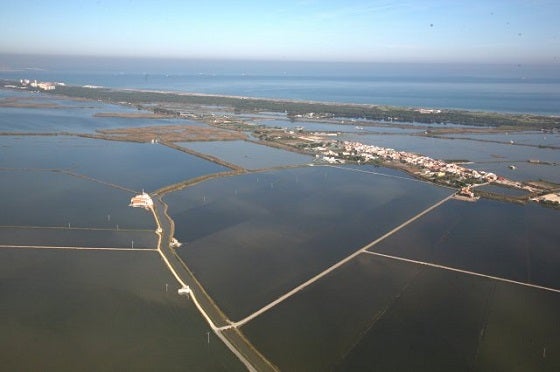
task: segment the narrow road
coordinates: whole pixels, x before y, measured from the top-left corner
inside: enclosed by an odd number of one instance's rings
[[[108,182],[101,180],[85,175],[73,172],[74,171],[64,170],[59,170],[58,172],[71,176],[84,179],[107,186],[121,190],[127,192],[135,194],[137,193],[137,191],[118,185]]]
[[[109,228],[87,227],[79,227],[57,226],[36,226],[14,225],[1,225],[0,229],[29,229],[60,230],[74,230],[81,231],[79,230],[90,231],[104,231],[127,232],[146,232],[153,233],[153,230],[149,229],[141,229],[119,228],[120,229],[114,228]]]
[[[498,277],[470,271],[437,264],[394,256],[365,250],[363,253],[369,254],[395,260],[432,267],[444,270],[456,272],[463,274],[480,277],[503,282],[524,286],[543,290],[553,292],[560,293],[560,289],[556,289],[552,288],[529,283],[521,282],[505,278]]]
[[[149,248],[126,248],[104,247],[83,247],[61,246],[52,246],[30,245],[0,245],[0,248],[6,248],[29,249],[48,249],[71,250],[80,250],[103,251],[130,251],[139,252],[137,251],[154,252],[158,250]]]
[[[245,366],[249,371],[268,370],[275,370],[277,369],[250,345],[234,345],[224,334],[221,328],[216,325],[209,313],[201,303],[197,297],[196,288],[198,288],[198,283],[189,282],[192,285],[187,285],[187,281],[183,278],[189,278],[189,275],[177,260],[175,254],[169,246],[172,237],[173,227],[173,222],[168,216],[164,216],[160,220],[160,208],[164,210],[166,206],[161,199],[155,201],[154,206],[150,209],[153,214],[157,226],[156,233],[158,236],[158,242],[157,249],[162,259],[170,271],[182,288],[190,287],[190,291],[189,295],[196,307],[208,324],[213,332],[226,346]],[[212,314],[217,313],[213,310]],[[169,219],[166,222],[161,221]],[[244,354],[240,350],[245,352]]]

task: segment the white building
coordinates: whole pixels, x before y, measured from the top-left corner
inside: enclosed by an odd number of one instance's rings
[[[151,198],[147,193],[143,192],[142,193],[137,195],[132,198],[131,199],[129,206],[134,207],[139,207],[147,209],[153,207],[153,202]]]

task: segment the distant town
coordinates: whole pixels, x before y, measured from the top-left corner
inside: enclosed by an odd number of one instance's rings
[[[19,85],[8,84],[3,86],[6,88],[16,88],[25,89],[34,88],[39,90],[46,91],[55,90],[57,86],[65,86],[65,84],[60,82],[43,82],[35,80],[25,79],[20,79]]]
[[[316,154],[316,159],[332,164],[343,164],[347,162],[362,164],[382,162],[387,165],[403,169],[422,179],[461,189],[457,194],[461,199],[474,200],[478,198],[472,190],[473,187],[491,183],[503,186],[527,191],[532,194],[542,194],[532,200],[560,205],[560,195],[556,193],[547,193],[546,188],[510,180],[493,173],[466,168],[456,163],[433,159],[426,156],[377,146],[367,145],[357,142],[331,140],[327,142],[323,142],[318,146],[309,146]],[[319,139],[315,137],[303,136],[299,138],[316,143]]]

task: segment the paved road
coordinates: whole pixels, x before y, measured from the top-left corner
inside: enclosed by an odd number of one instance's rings
[[[560,293],[560,289],[557,289],[538,285],[529,283],[521,282],[505,278],[498,277],[451,267],[422,261],[414,260],[396,256],[388,255],[376,252],[368,251],[362,252],[365,253],[390,259],[412,263],[436,268],[460,273],[468,275],[482,277],[498,281],[519,285],[553,292]]]

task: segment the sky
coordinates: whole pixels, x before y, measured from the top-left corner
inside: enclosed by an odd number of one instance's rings
[[[415,62],[514,63],[560,64],[560,0],[411,0],[395,1],[373,0],[285,0],[281,1],[189,0],[101,0],[95,1],[3,0],[0,13],[0,54],[39,54],[99,56],[276,60],[287,61]]]

